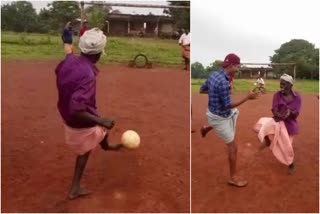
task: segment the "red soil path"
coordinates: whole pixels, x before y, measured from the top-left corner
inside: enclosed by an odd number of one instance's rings
[[[94,193],[89,196],[72,201],[66,199],[74,169],[75,155],[64,143],[64,132],[62,123],[56,107],[57,97],[54,69],[58,62],[8,62],[2,64],[2,188],[2,212],[162,212],[189,212],[189,159],[189,104],[190,100],[189,87],[189,72],[175,69],[131,69],[124,66],[99,66],[101,71],[98,77],[97,95],[98,109],[101,114],[115,118],[116,124],[110,135],[110,140],[114,142],[118,141],[122,133],[128,129],[134,129],[140,134],[142,143],[140,148],[134,151],[124,151],[117,153],[105,152],[99,148],[91,154],[83,177],[82,184]]]
[[[243,188],[238,188],[227,185],[227,180],[229,175],[228,160],[225,146],[222,140],[218,139],[214,132],[208,133],[207,138],[201,138],[199,130],[201,126],[207,123],[205,113],[207,106],[207,95],[192,94],[192,100],[193,122],[192,127],[198,131],[192,135],[192,212],[199,212],[272,212],[276,213],[281,212],[319,212],[319,107],[319,99],[314,95],[302,95],[302,111],[298,119],[300,127],[300,134],[294,138],[294,145],[296,169],[295,175],[287,175],[287,167],[279,163],[268,149],[258,152],[259,142],[252,128],[259,118],[263,116],[271,116],[271,112],[272,94],[263,95],[260,99],[248,102],[239,107],[240,113],[237,124],[238,158],[238,164],[239,172],[246,177],[249,183],[247,187]],[[235,95],[232,99],[240,99],[244,95]]]

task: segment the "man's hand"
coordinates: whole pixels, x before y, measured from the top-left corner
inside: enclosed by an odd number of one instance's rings
[[[108,129],[112,129],[115,123],[114,120],[106,118],[100,118],[98,124]]]
[[[260,96],[260,92],[251,92],[253,91],[249,92],[249,94],[247,96],[248,99],[251,100],[256,99]]]
[[[275,116],[272,118],[276,121],[274,122],[278,122],[282,121],[282,119],[276,116]]]
[[[208,91],[204,90],[199,92],[201,93],[199,94],[208,94]]]
[[[249,100],[257,99],[259,97],[260,93],[261,92],[249,92],[249,94],[241,100],[237,102],[232,102],[230,106],[226,109],[231,109],[241,105],[242,104]]]
[[[285,119],[289,117],[291,113],[290,109],[288,109],[286,115],[284,116],[284,120]]]
[[[285,115],[278,113],[280,112],[274,111],[273,110],[274,117],[273,117],[276,122],[278,122],[284,120],[290,116],[291,112],[289,109],[288,109]]]

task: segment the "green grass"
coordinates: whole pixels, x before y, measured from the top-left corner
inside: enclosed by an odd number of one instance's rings
[[[134,58],[134,56],[140,53],[146,55],[153,64],[157,64],[163,66],[174,66],[182,64],[181,53],[181,49],[175,40],[164,40],[156,38],[140,38],[118,37],[107,37],[106,55],[101,58],[101,63],[121,63],[128,64],[128,62]],[[42,34],[31,34],[8,32],[1,32],[1,47],[1,56],[3,60],[38,60],[57,59],[59,60],[64,58],[64,51],[60,36],[56,35]],[[74,50],[75,54],[79,54],[80,52],[78,48],[78,37],[74,35]]]
[[[294,90],[295,90],[301,93],[314,94],[318,94],[319,92],[319,81],[317,80],[296,80],[294,84]],[[236,93],[240,93],[247,92],[253,89],[254,87],[253,83],[256,81],[252,79],[234,79],[234,87],[233,92]],[[275,92],[279,90],[279,80],[273,80],[265,79],[265,85],[267,93],[271,92],[271,93]],[[192,79],[191,83],[192,85],[192,91],[195,92],[199,92],[199,90],[201,86],[205,81],[204,79]]]

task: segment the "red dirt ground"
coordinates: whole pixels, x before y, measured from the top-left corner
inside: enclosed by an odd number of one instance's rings
[[[291,212],[319,212],[319,109],[319,99],[314,95],[302,95],[302,111],[298,119],[300,127],[300,135],[294,138],[294,145],[296,168],[296,173],[291,176],[287,174],[287,168],[276,160],[269,149],[258,152],[259,143],[255,134],[252,130],[253,126],[261,116],[271,116],[271,112],[272,94],[266,94],[257,100],[249,101],[238,108],[240,112],[237,124],[237,135],[236,139],[239,144],[238,164],[239,172],[246,177],[249,183],[247,187],[243,188],[232,187],[227,185],[227,181],[229,173],[228,163],[225,145],[221,140],[217,138],[214,132],[208,134],[206,138],[201,138],[199,130],[201,126],[207,123],[205,112],[207,108],[207,95],[192,94],[193,128],[198,131],[192,135],[192,212],[199,212]],[[239,99],[244,96],[236,95],[233,99]]]
[[[135,129],[140,134],[142,143],[140,149],[133,151],[123,151],[119,153],[105,152],[98,148],[90,157],[84,176],[82,184],[94,193],[90,196],[72,201],[66,199],[74,169],[75,155],[64,143],[64,132],[62,123],[56,107],[57,95],[54,71],[57,62],[8,62],[2,64],[2,200],[2,212],[185,212],[189,212],[189,163],[190,159],[189,150],[189,97],[189,79],[190,73],[174,69],[130,69],[124,66],[100,66],[101,72],[98,77],[97,95],[98,109],[101,114],[113,117],[117,124],[111,132],[110,141],[119,141],[122,132],[128,129]]]

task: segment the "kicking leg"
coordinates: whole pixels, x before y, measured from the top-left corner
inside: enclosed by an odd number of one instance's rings
[[[124,146],[121,144],[109,144],[108,139],[108,134],[106,134],[104,138],[101,142],[100,145],[103,150],[111,150],[115,151],[120,149]]]
[[[205,137],[209,131],[211,131],[213,128],[210,126],[203,126],[203,128],[202,126],[200,130],[202,137]]]
[[[263,143],[262,144],[259,149],[260,150],[262,150],[270,146],[271,142],[268,136],[267,135],[264,139]]]

